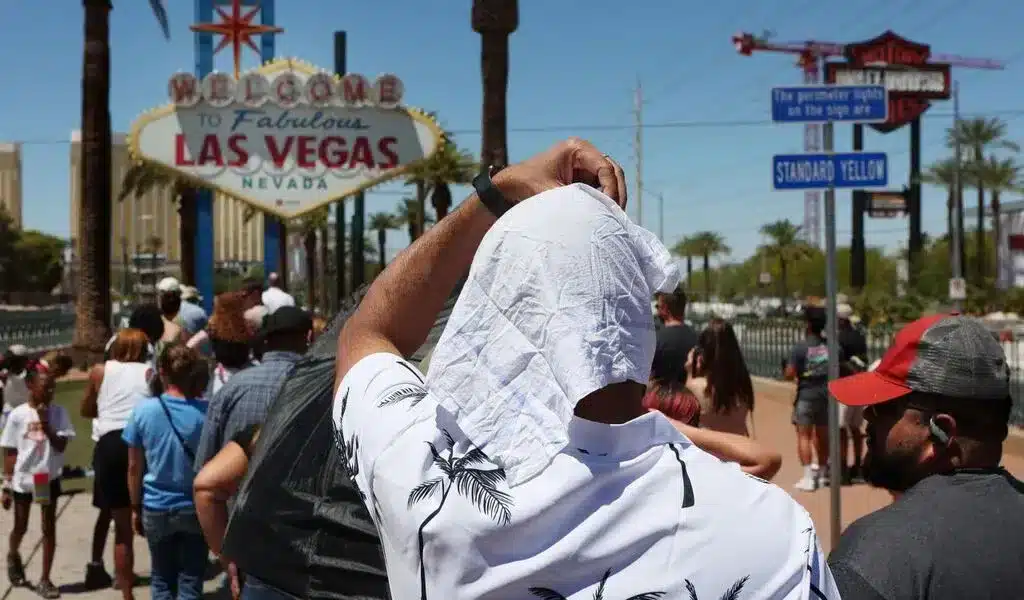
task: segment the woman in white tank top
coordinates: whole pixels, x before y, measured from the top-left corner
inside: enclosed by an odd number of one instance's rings
[[[131,513],[131,504],[127,483],[128,449],[122,438],[122,432],[137,403],[150,395],[150,380],[155,373],[148,359],[149,342],[145,333],[138,329],[126,329],[119,332],[110,350],[110,360],[92,369],[81,407],[81,416],[93,419],[92,439],[96,442],[93,457],[94,481],[93,505],[100,510],[94,527],[91,562],[86,566],[86,588],[97,589],[109,586],[112,582],[103,565],[104,548],[111,519],[115,527],[115,569],[118,587],[123,590],[130,590],[134,582]]]

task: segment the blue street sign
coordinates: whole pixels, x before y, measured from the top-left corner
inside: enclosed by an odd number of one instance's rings
[[[814,123],[836,122],[873,123],[886,121],[888,114],[888,94],[884,86],[864,85],[837,86],[832,85],[774,87],[771,91],[772,122],[791,123],[795,122]]]
[[[884,187],[888,185],[888,174],[887,155],[883,153],[854,152],[831,154],[799,154],[779,155],[773,156],[773,187],[777,190],[802,190],[836,188],[857,188]]]

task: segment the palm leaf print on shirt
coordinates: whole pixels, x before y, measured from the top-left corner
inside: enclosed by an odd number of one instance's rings
[[[737,580],[725,593],[723,593],[719,600],[739,600],[743,588],[749,579],[749,574]],[[699,600],[695,586],[687,579],[685,583],[688,592],[689,600]]]
[[[532,595],[543,600],[567,600],[567,597],[552,589],[541,587],[530,587],[528,590]],[[611,569],[607,569],[602,577],[597,588],[594,593],[593,600],[605,600],[605,588],[607,581],[611,574]],[[629,597],[624,600],[657,600],[665,596],[665,592],[659,591],[637,594]]]
[[[472,445],[465,454],[456,456],[454,452],[455,442],[447,430],[442,429],[445,447],[440,450],[431,442],[427,442],[431,453],[433,464],[441,474],[418,485],[410,492],[408,500],[409,507],[440,493],[440,500],[436,507],[421,523],[418,532],[421,590],[421,600],[427,600],[425,567],[423,560],[425,542],[424,529],[442,510],[451,491],[455,489],[459,495],[469,500],[477,509],[500,525],[507,525],[511,519],[512,496],[497,487],[505,481],[505,471],[500,468],[483,469],[478,466],[490,464],[485,453]]]

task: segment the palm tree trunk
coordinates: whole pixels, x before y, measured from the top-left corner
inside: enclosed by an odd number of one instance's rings
[[[420,525],[418,531],[418,543],[420,563],[421,600],[427,599],[425,566],[424,561],[425,539],[424,532],[425,528],[439,513],[443,508],[448,495],[455,482],[449,482],[445,487],[442,493],[440,501],[436,509],[429,514]]]
[[[190,285],[196,285],[196,274],[195,241],[197,229],[197,218],[196,211],[197,189],[188,187],[181,190],[178,209],[179,215],[179,230],[181,254],[181,271],[183,280]]]
[[[316,272],[316,230],[311,228],[304,233],[303,240],[304,247],[307,293],[306,303],[310,310],[314,309],[317,305]]]
[[[687,289],[690,289],[692,285],[692,256],[688,255],[686,257],[686,272],[687,276],[686,285]]]
[[[951,266],[953,262],[953,238],[955,234],[955,195],[954,190],[951,186],[948,191],[947,200],[947,239],[948,255]]]
[[[382,228],[378,230],[377,234],[379,261],[380,272],[383,272],[386,266],[386,230]]]
[[[1002,253],[1002,245],[1001,238],[1002,228],[1000,220],[1001,207],[1000,192],[997,188],[990,191],[992,202],[992,207],[993,227],[995,254],[995,272],[997,280],[997,284],[1001,283],[1002,264],[1000,260]]]
[[[507,146],[507,94],[509,63],[508,34],[500,31],[488,31],[481,34],[481,67],[483,94],[482,119],[482,138],[481,161],[482,165],[500,168],[508,165]]]
[[[985,246],[985,230],[984,223],[985,215],[984,188],[979,182],[978,187],[978,207],[977,218],[976,241],[976,272],[978,285],[983,285],[986,271]]]
[[[111,123],[109,110],[110,78],[109,16],[111,8],[110,0],[84,0],[84,41],[82,87],[81,203],[80,210],[82,221],[79,245],[80,266],[78,292],[76,299],[76,324],[72,346],[78,362],[91,364],[100,360],[111,330],[110,284],[111,220],[112,175],[111,170]]]
[[[711,295],[710,264],[710,255],[706,252],[703,256],[704,293],[706,303],[710,304],[711,300],[710,295]]]
[[[450,188],[446,183],[435,182],[431,196],[432,204],[435,210],[436,217],[438,222],[448,215],[450,207],[452,203],[452,196]]]

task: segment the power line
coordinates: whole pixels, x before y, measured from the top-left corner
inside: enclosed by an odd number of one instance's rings
[[[646,130],[671,129],[763,127],[777,125],[770,120],[756,119],[746,120],[699,120],[652,122],[644,123],[642,128]],[[574,133],[612,131],[635,131],[636,124],[578,124],[576,125],[556,125],[508,128],[508,133]],[[1024,108],[1020,109],[1000,109],[962,114],[960,118],[970,118],[1008,116],[1018,117],[1024,114]],[[70,144],[71,140],[36,139],[38,140],[22,140],[15,142],[24,145],[63,145]],[[920,118],[927,120],[942,118],[949,119],[953,117],[953,112],[928,112]],[[450,134],[468,134],[481,133],[481,129],[473,128],[449,130]]]

